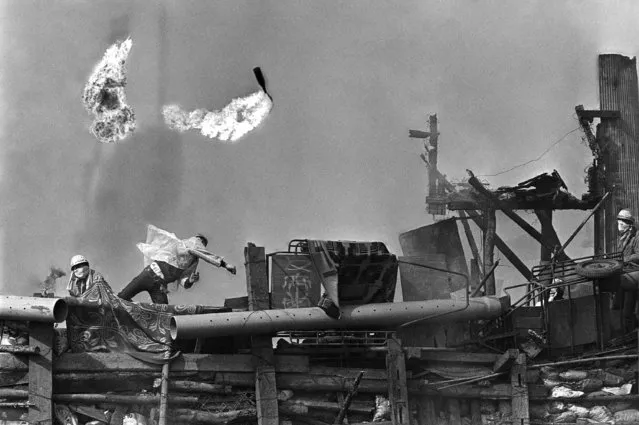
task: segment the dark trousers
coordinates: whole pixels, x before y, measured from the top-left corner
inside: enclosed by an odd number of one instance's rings
[[[619,284],[617,293],[615,297],[615,307],[622,310],[622,314],[625,330],[630,331],[634,330],[637,324],[636,311],[636,305],[639,288],[639,271],[626,272],[619,277]]]
[[[153,304],[168,304],[168,296],[162,289],[163,284],[165,283],[163,279],[156,275],[148,265],[118,294],[119,298],[129,301],[136,295],[145,291],[149,293]]]

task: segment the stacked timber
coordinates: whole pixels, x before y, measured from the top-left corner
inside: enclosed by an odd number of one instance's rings
[[[53,359],[53,399],[57,411],[68,409],[78,420],[80,424],[95,423],[121,424],[126,414],[137,414],[147,418],[147,423],[154,423],[157,418],[160,399],[161,365],[148,364],[125,354],[111,353],[67,353]],[[249,354],[186,354],[171,362],[170,369],[167,424],[196,424],[255,423],[256,414],[254,358]],[[342,409],[359,375],[363,372],[356,394],[352,394],[345,413],[350,423],[369,422],[375,417],[376,407],[386,400],[387,378],[385,369],[356,369],[309,365],[308,356],[276,355],[274,359],[278,393],[279,417],[291,419],[295,423],[332,424]],[[13,420],[25,419],[28,409],[29,362],[26,354],[18,353],[0,353],[0,417]],[[377,420],[387,419],[388,415],[378,415]]]

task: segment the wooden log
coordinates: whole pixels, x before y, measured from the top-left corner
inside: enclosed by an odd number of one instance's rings
[[[322,376],[291,373],[293,374],[277,374],[275,378],[279,389],[285,389],[309,391],[348,391],[352,386],[352,380],[337,376]],[[246,388],[254,387],[254,374],[245,373],[219,372],[215,378],[215,383]],[[388,385],[386,381],[378,380],[369,380],[365,378],[360,382],[359,393],[386,393],[388,390]]]
[[[17,345],[13,346],[9,345],[0,345],[0,353],[6,353],[19,354],[32,355],[40,353],[40,346]]]
[[[34,321],[29,323],[29,346],[39,349],[41,355],[30,355],[28,360],[29,370],[29,423],[47,425],[53,424],[53,406],[51,401],[53,393],[53,344],[54,332],[52,323],[36,322]]]
[[[353,387],[349,392],[342,406],[339,411],[335,421],[334,422],[335,425],[342,425],[347,412],[352,402],[354,396],[357,392],[360,382],[364,373],[363,371],[360,371],[357,377],[354,382]]]
[[[162,365],[155,365],[143,362],[123,353],[65,353],[54,360],[54,369],[56,374],[63,373],[98,372],[155,372],[160,374]],[[202,373],[213,372],[254,372],[253,356],[249,354],[184,354],[171,363],[171,372],[178,375],[184,372]],[[307,356],[283,355],[275,355],[274,360],[275,372],[309,372],[309,361]],[[25,371],[29,369],[27,358],[8,353],[0,353],[0,371]]]
[[[0,388],[0,398],[13,399],[25,399],[29,397],[29,392],[28,390],[8,388]]]
[[[408,359],[417,359],[425,361],[451,362],[458,363],[483,364],[494,364],[499,359],[500,355],[491,353],[474,353],[447,351],[433,351],[426,348],[416,347],[404,347]],[[368,380],[370,375],[366,374]]]
[[[291,405],[300,405],[309,408],[327,410],[325,411],[337,412],[341,410],[341,407],[339,403],[325,401],[306,398],[291,398],[285,402]],[[348,408],[348,412],[355,413],[368,414],[372,413],[375,408],[373,404],[353,401]]]
[[[167,420],[166,422],[168,404],[169,386],[170,362],[167,361],[162,368],[161,382],[160,391],[160,395],[159,416],[158,425],[167,425]]]
[[[213,412],[190,409],[171,409],[169,416],[171,419],[179,421],[188,421],[189,423],[212,424],[226,424],[234,422],[246,421],[249,422],[254,421],[257,416],[257,411],[254,407],[245,409],[223,412]],[[298,415],[308,415],[308,410],[303,406],[293,406],[284,404],[278,407],[278,411],[283,414]]]
[[[203,382],[185,381],[169,381],[169,389],[171,389],[183,392],[188,392],[214,394],[232,394],[233,392],[232,387],[228,385],[224,385],[207,383]]]
[[[236,421],[250,421],[255,420],[256,412],[254,408],[251,409],[237,410],[225,412],[216,412],[202,411],[190,409],[172,409],[169,416],[172,421],[186,421],[190,423],[209,424],[227,424]]]
[[[274,354],[272,346],[272,339],[270,335],[252,335],[251,340],[251,348],[255,373],[255,391],[258,425],[279,425],[279,415],[277,401],[277,391],[276,376],[274,364]],[[270,309],[269,285],[268,281],[266,257],[264,247],[258,247],[249,242],[244,251],[246,269],[247,287],[249,310],[253,311]]]
[[[309,368],[309,375],[330,376],[338,376],[347,379],[355,380],[362,371],[366,379],[373,380],[387,380],[387,371],[384,369],[374,369],[370,368],[366,369],[333,367],[325,366],[313,366]]]
[[[160,395],[127,395],[105,394],[92,394],[57,394],[53,395],[53,400],[58,402],[67,403],[86,403],[90,404],[101,403],[124,404],[128,405],[139,404],[158,404],[160,401]],[[169,402],[172,404],[195,404],[199,402],[199,398],[195,396],[187,396],[169,395]]]

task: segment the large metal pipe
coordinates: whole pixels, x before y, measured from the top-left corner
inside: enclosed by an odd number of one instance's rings
[[[44,322],[61,322],[66,319],[68,311],[67,303],[63,299],[57,298],[51,298],[29,297],[0,295],[0,320],[17,320]]]
[[[496,318],[509,307],[509,301],[493,297],[479,297],[468,300],[455,300],[451,299],[389,303],[370,304],[357,306],[346,306],[341,308],[341,317],[337,319],[330,318],[323,310],[317,307],[306,308],[250,311],[210,314],[173,316],[171,320],[171,335],[173,339],[187,339],[201,337],[216,337],[233,335],[268,334],[280,331],[289,331],[352,328],[377,328],[392,329],[409,322],[437,322]]]

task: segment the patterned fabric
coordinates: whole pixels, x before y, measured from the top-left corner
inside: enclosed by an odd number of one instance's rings
[[[93,286],[78,298],[69,299],[69,313],[67,317],[67,335],[69,346],[72,352],[120,352],[127,353],[141,360],[153,363],[161,363],[171,358],[170,318],[175,315],[208,313],[218,311],[229,311],[229,309],[191,305],[172,305],[140,304],[122,300],[115,295],[109,286],[97,281]]]
[[[338,300],[333,299],[334,288],[325,288],[335,303],[339,305],[358,305],[372,303],[393,302],[397,278],[398,263],[395,255],[391,254],[382,242],[324,241],[307,240],[306,248],[312,256],[323,250],[329,254],[330,258],[335,265],[338,273],[337,284]]]
[[[87,287],[90,288],[96,283],[99,282],[106,284],[104,277],[98,272],[90,268],[89,275],[84,279],[78,279],[72,271],[67,285],[67,289],[72,296],[78,296],[87,290]]]

